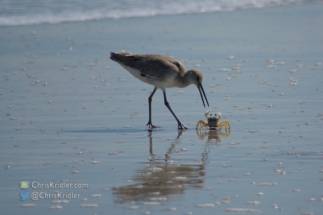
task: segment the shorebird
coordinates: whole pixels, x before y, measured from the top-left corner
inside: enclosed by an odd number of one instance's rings
[[[206,102],[209,107],[209,104],[202,85],[203,77],[202,73],[196,69],[186,70],[183,64],[179,61],[170,57],[152,54],[141,55],[137,55],[122,50],[121,52],[115,53],[111,52],[110,59],[118,63],[135,77],[144,82],[154,86],[154,89],[148,99],[149,105],[149,120],[147,124],[150,129],[158,127],[152,124],[151,111],[151,106],[152,98],[155,93],[157,89],[162,89],[164,98],[164,103],[176,120],[178,124],[178,129],[188,129],[177,117],[171,108],[167,100],[166,93],[166,88],[177,87],[183,88],[188,86],[192,84],[196,85],[200,93],[201,98],[204,106],[205,107],[203,96],[204,95]]]

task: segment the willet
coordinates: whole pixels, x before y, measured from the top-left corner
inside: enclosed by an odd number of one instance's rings
[[[202,85],[203,76],[201,72],[195,69],[193,69],[186,71],[184,65],[179,61],[175,59],[165,56],[149,54],[145,55],[135,55],[129,52],[123,51],[118,52],[120,53],[115,53],[111,52],[110,59],[120,64],[124,68],[130,72],[133,76],[144,82],[152,85],[155,87],[148,99],[149,105],[149,120],[147,124],[150,129],[158,127],[152,124],[151,113],[151,106],[152,98],[155,93],[157,89],[162,89],[164,98],[164,103],[172,114],[176,120],[178,124],[178,129],[188,129],[177,117],[171,108],[167,100],[166,93],[166,88],[177,87],[184,88],[191,84],[196,85],[200,93],[201,98],[204,106],[205,107],[203,96],[204,95],[206,102],[209,107],[209,104]]]

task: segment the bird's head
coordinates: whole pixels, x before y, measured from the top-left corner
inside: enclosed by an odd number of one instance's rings
[[[206,96],[202,85],[203,77],[202,73],[199,70],[193,69],[187,71],[187,79],[189,80],[190,84],[192,84],[196,85],[200,93],[201,97],[204,106],[205,108],[205,105],[203,97],[203,95],[206,101],[208,106],[209,106],[209,104]]]

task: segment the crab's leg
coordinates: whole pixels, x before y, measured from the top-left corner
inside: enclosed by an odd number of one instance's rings
[[[196,129],[202,129],[204,127],[208,125],[207,122],[201,120],[197,122]]]
[[[218,127],[225,127],[226,129],[230,129],[231,125],[230,125],[229,121],[225,120],[226,121],[222,121],[218,123]]]

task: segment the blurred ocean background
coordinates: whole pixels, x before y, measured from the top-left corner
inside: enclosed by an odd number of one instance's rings
[[[160,15],[186,14],[225,11],[256,9],[263,9],[271,7],[287,6],[297,4],[306,4],[322,2],[322,0],[257,0],[207,0],[203,1],[185,0],[153,0],[149,1],[143,0],[124,0],[120,1],[114,0],[97,0],[93,1],[81,0],[2,0],[0,3],[0,26],[29,25],[47,23],[55,23],[96,20],[107,18],[140,17]]]

